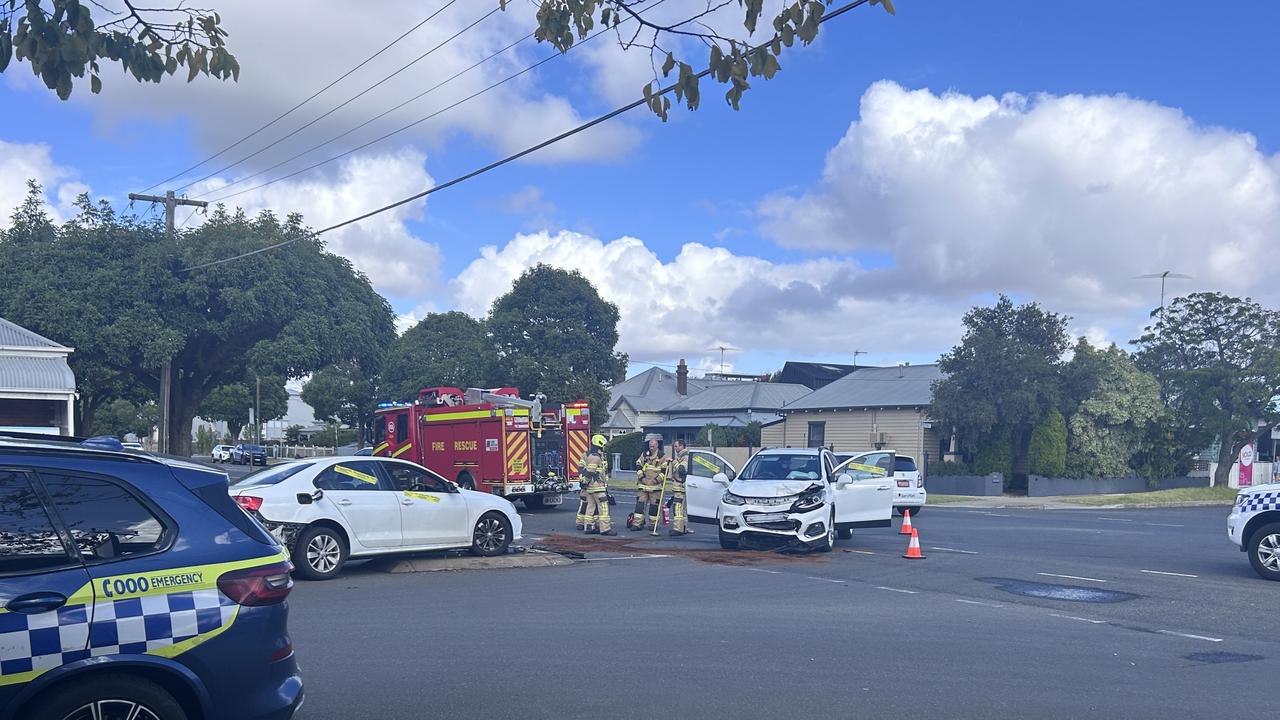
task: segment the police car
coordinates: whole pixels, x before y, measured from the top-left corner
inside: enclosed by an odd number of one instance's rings
[[[1228,536],[1235,545],[1248,554],[1250,562],[1257,573],[1267,580],[1280,580],[1280,483],[1241,488],[1227,522]]]
[[[287,629],[291,566],[281,546],[228,497],[226,475],[198,465],[122,451],[119,441],[109,438],[85,440],[0,433],[0,720],[270,720],[291,718],[302,702],[303,688]]]

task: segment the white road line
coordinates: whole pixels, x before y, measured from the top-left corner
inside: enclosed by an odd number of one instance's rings
[[[1140,570],[1141,573],[1152,574],[1166,576],[1170,576],[1190,578],[1198,578],[1198,575],[1182,573],[1148,570]]]
[[[848,549],[847,552],[862,554],[867,555],[872,555],[877,554],[871,551]]]
[[[1099,517],[1095,519],[1103,520],[1123,522],[1135,522],[1134,520],[1130,519],[1123,518],[1105,517]]]
[[[1007,514],[988,512],[983,512],[979,514],[990,516],[1001,517],[1011,517],[1011,515]]]
[[[763,569],[755,568],[743,568],[748,571],[761,573],[772,574],[785,574],[780,571],[767,570]]]
[[[674,556],[663,554],[654,554],[652,555],[637,555],[612,557],[590,558],[583,558],[578,560],[578,562],[611,561],[620,560],[648,559],[669,558]]]
[[[876,586],[875,589],[877,589],[889,591],[906,594],[918,594],[918,592],[904,589],[893,588],[884,586]]]
[[[1084,622],[1092,624],[1106,624],[1106,621],[1086,618],[1075,616],[1065,615],[1054,613],[1049,613],[1050,616],[1065,619]]]
[[[977,605],[996,608],[1002,608],[1005,606],[1001,604],[956,598],[955,601],[961,603],[973,605]]]
[[[1142,523],[1147,526],[1173,527],[1185,527],[1185,525],[1180,524],[1158,523],[1149,523]]]
[[[1105,583],[1108,581],[1107,580],[1088,577],[1040,572],[1036,574],[1043,576],[1077,580]]]
[[[979,554],[978,552],[951,548],[943,547],[932,546],[931,549],[939,551],[950,552],[964,554],[976,555]]]
[[[806,579],[821,581],[825,582],[834,583],[844,584],[845,581],[837,579],[828,578],[813,576],[806,576]]]
[[[1168,635],[1213,642],[1223,642],[1223,639],[1211,637],[1165,630],[1157,630],[1158,633]]]

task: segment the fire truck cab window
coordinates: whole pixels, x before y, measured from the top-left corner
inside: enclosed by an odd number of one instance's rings
[[[373,437],[373,442],[375,445],[380,444],[386,440],[386,417],[379,415],[374,422]]]
[[[408,428],[409,416],[403,413],[397,415],[395,420],[396,424],[396,442],[401,443],[405,442],[409,436]]]

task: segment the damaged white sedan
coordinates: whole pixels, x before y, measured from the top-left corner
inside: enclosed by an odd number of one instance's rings
[[[893,481],[882,468],[863,464],[846,464],[836,473],[837,460],[830,450],[816,448],[800,449],[787,448],[764,450],[754,455],[736,479],[730,481],[727,474],[715,475],[714,482],[725,487],[717,512],[720,545],[727,550],[748,545],[771,547],[788,546],[803,547],[828,552],[834,547],[837,538],[848,539],[855,528],[890,527],[893,508]]]

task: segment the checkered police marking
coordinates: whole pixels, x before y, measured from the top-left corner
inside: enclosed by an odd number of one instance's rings
[[[221,593],[215,582],[224,572],[285,561],[284,553],[273,556],[222,564],[153,571],[95,579],[72,595],[66,605],[53,612],[27,614],[0,609],[0,686],[28,682],[47,670],[88,658],[115,655],[149,654],[172,658],[222,633],[235,622],[240,606]]]
[[[1259,512],[1267,510],[1280,509],[1280,492],[1271,492],[1251,494],[1247,496],[1245,502],[1241,507],[1241,511],[1245,513]]]

